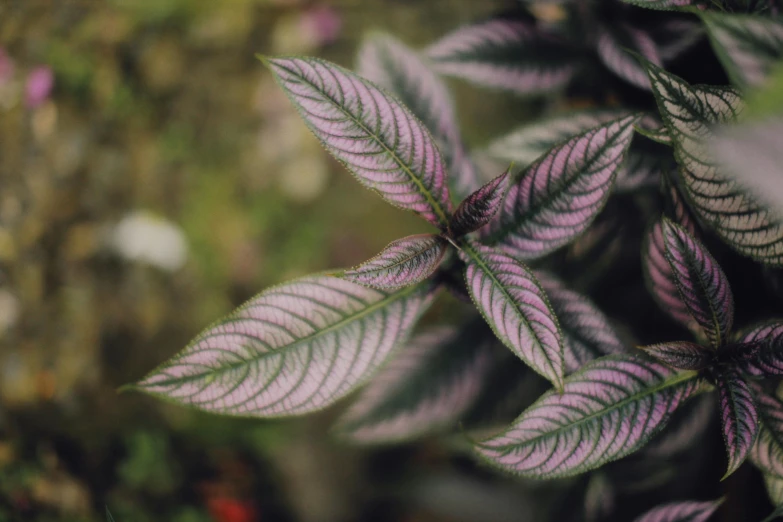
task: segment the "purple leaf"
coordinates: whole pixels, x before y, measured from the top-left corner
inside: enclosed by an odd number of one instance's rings
[[[665,171],[667,171],[673,160],[665,155],[661,155],[653,151],[641,149],[635,150],[633,145],[626,155],[626,160],[617,173],[615,185],[616,192],[630,192],[641,188],[657,186]]]
[[[613,355],[592,361],[576,373],[566,378],[563,392],[549,391],[518,417],[506,432],[475,445],[477,453],[497,467],[526,477],[539,478],[555,478],[576,475],[623,457],[637,450],[666,425],[670,416],[684,401],[702,388],[696,374],[692,372],[677,373],[665,366],[630,355]]]
[[[220,414],[260,417],[291,416],[322,409],[351,392],[381,365],[395,347],[404,342],[417,319],[431,301],[432,287],[426,284],[409,287],[395,293],[380,292],[339,278],[325,276],[309,276],[266,290],[199,335],[181,352],[166,362],[133,387],[138,390],[182,404]]]
[[[683,341],[674,341],[640,347],[643,350],[660,361],[672,367],[685,370],[700,370],[709,366],[712,362],[715,352],[700,345],[695,343]]]
[[[709,425],[716,409],[712,395],[705,394],[694,401],[696,403],[687,406],[678,411],[667,428],[644,449],[645,453],[653,458],[670,460],[672,456],[688,451],[695,445],[701,443],[702,436]]]
[[[495,19],[457,29],[428,48],[425,53],[433,61],[438,72],[464,79],[480,86],[506,90],[522,94],[531,94],[549,92],[561,88],[568,83],[576,71],[576,54],[562,42],[553,36],[545,34],[525,22],[500,19]]]
[[[704,30],[701,24],[687,19],[668,19],[651,30],[651,35],[655,41],[661,58],[666,62],[671,61],[677,58],[700,40],[704,34]]]
[[[722,500],[704,502],[690,501],[670,503],[659,506],[649,511],[633,522],[705,522],[711,517],[721,504]]]
[[[734,309],[733,295],[726,277],[719,265],[703,245],[682,227],[664,218],[662,228],[666,250],[665,254],[682,300],[693,318],[705,332],[713,347],[720,347],[727,342],[733,321]]]
[[[449,226],[451,237],[457,238],[481,228],[490,222],[500,209],[502,200],[505,195],[507,185],[508,169],[504,173],[489,182],[468,196],[457,208]]]
[[[499,220],[487,240],[515,252],[523,259],[539,258],[570,242],[588,228],[607,201],[618,169],[622,163],[633,134],[633,126],[638,116],[628,116],[594,128],[559,145],[526,169],[508,191]]]
[[[759,430],[758,437],[750,452],[749,457],[753,464],[766,474],[770,474],[779,478],[783,478],[783,403],[774,396],[769,394],[759,385],[751,382],[751,387],[757,402],[759,419]]]
[[[431,234],[422,234],[409,236],[393,241],[376,256],[343,274],[344,278],[353,282],[379,289],[396,289],[420,282],[426,279],[438,268],[448,247],[448,242],[441,237]]]
[[[719,408],[722,426],[722,432],[728,457],[728,469],[723,479],[732,474],[744,462],[756,439],[758,432],[758,414],[754,399],[747,384],[738,371],[732,368],[721,368],[716,377],[716,384],[719,394]]]
[[[622,0],[623,2],[645,8],[656,10],[675,10],[687,6],[693,5],[697,3],[695,0]]]
[[[559,320],[564,338],[564,360],[567,373],[573,373],[589,361],[601,356],[626,352],[625,348],[604,314],[586,297],[568,288],[550,273],[535,271],[535,276],[548,297],[552,308]]]
[[[357,73],[397,96],[425,125],[432,134],[448,166],[449,175],[448,179],[457,195],[463,199],[480,185],[478,175],[475,168],[465,152],[457,121],[452,99],[444,83],[432,69],[432,65],[426,59],[390,35],[376,33],[365,39],[358,54]]]
[[[783,375],[783,321],[775,320],[762,323],[746,330],[738,335],[739,342],[746,344],[760,345],[754,357],[740,362],[742,371],[757,376]]]
[[[38,66],[31,70],[27,76],[25,88],[25,102],[28,108],[33,108],[37,107],[48,99],[54,86],[54,74],[52,70],[49,66]]]
[[[452,427],[476,400],[487,377],[493,356],[487,344],[493,341],[491,332],[474,322],[469,322],[460,329],[445,327],[431,329],[418,335],[388,363],[362,392],[358,399],[340,420],[336,429],[340,435],[354,442],[365,443],[393,442],[410,439],[431,432]]]
[[[265,61],[274,74],[276,79],[314,134],[329,152],[349,169],[363,185],[374,190],[393,205],[415,212],[433,224],[442,228],[448,224],[451,206],[445,171],[440,154],[429,131],[399,101],[380,90],[376,86],[345,69],[324,60],[313,58],[278,58]]]
[[[780,21],[765,17],[707,12],[699,13],[706,26],[712,46],[734,84],[740,87],[758,87],[763,83],[771,69],[783,58],[783,25]]]
[[[557,319],[550,307],[546,295],[533,274],[524,264],[504,253],[475,243],[466,243],[462,246],[461,257],[466,263],[466,278],[468,290],[479,311],[501,341],[534,370],[551,382],[558,388],[562,387],[564,371],[563,354],[563,339]]]
[[[599,27],[599,32],[597,44],[597,51],[599,57],[606,67],[623,79],[636,86],[646,90],[650,90],[650,82],[644,70],[635,58],[628,50],[634,51],[645,57],[650,62],[662,66],[662,62],[655,43],[651,37],[645,32],[626,24],[620,23],[609,27]]]
[[[783,222],[746,192],[734,181],[718,172],[711,157],[709,143],[714,125],[735,120],[744,106],[739,93],[731,89],[705,86],[691,86],[681,79],[651,64],[645,64],[648,72],[659,109],[674,144],[675,157],[681,167],[680,172],[687,198],[691,207],[704,223],[708,223],[724,242],[740,253],[772,266],[783,266]]]
[[[628,111],[606,109],[598,111],[593,110],[563,114],[537,122],[519,127],[490,143],[487,148],[487,153],[492,157],[504,163],[512,162],[525,168],[557,145],[598,126],[628,115]]]

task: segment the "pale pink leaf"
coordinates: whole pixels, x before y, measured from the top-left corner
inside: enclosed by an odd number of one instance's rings
[[[624,23],[618,23],[609,27],[603,26],[599,28],[597,47],[598,56],[606,67],[620,77],[632,84],[643,89],[650,90],[650,83],[645,71],[629,50],[633,51],[643,56],[652,63],[662,66],[662,61],[658,53],[657,46],[651,37],[644,31]]]
[[[693,501],[676,502],[665,504],[654,508],[635,520],[634,522],[705,522],[712,516],[722,503],[722,500],[701,502]]]

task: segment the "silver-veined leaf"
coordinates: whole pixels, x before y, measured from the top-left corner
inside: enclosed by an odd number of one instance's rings
[[[737,335],[739,342],[746,344],[761,344],[754,357],[737,362],[743,372],[758,376],[783,375],[783,320],[772,320],[750,327]]]
[[[577,54],[564,43],[555,37],[541,32],[531,25],[521,21],[497,19],[487,21],[460,28],[444,37],[426,49],[426,55],[433,61],[438,72],[460,78],[485,87],[507,90],[522,94],[532,94],[550,92],[567,84],[577,70]]]
[[[562,387],[564,371],[564,348],[562,335],[558,321],[550,306],[544,291],[529,268],[516,259],[498,250],[475,243],[464,243],[460,254],[466,264],[466,278],[468,290],[476,306],[499,339],[534,370],[551,382],[558,388]]]
[[[452,427],[471,406],[477,398],[487,377],[493,355],[487,344],[494,340],[492,334],[483,324],[472,321],[460,328],[436,327],[415,336],[373,379],[338,423],[336,430],[345,439],[360,443],[385,443],[406,440],[425,434]]]
[[[728,469],[723,478],[727,477],[737,470],[747,457],[756,439],[758,432],[758,414],[754,399],[746,382],[735,368],[721,368],[716,377],[716,384],[719,394],[719,409],[721,420],[722,432],[728,458]]]
[[[495,216],[500,209],[502,200],[506,193],[508,169],[503,174],[490,181],[468,196],[458,207],[449,225],[449,230],[452,237],[457,238],[481,228],[488,224]]]
[[[741,87],[753,87],[761,85],[774,65],[783,58],[783,23],[775,19],[758,16],[709,12],[699,13],[706,25],[713,48],[734,84]]]
[[[715,348],[722,346],[728,342],[734,315],[734,300],[728,281],[722,269],[705,247],[684,228],[664,218],[662,228],[665,250],[665,255],[671,269],[671,273],[679,291],[680,298],[691,316],[699,325]]]
[[[757,122],[735,126],[727,126],[716,130],[714,137],[709,142],[711,152],[721,173],[730,177],[759,199],[769,205],[779,213],[783,212],[783,120],[779,117]]]
[[[324,408],[351,392],[381,365],[395,347],[404,342],[419,316],[431,301],[432,287],[426,283],[391,293],[376,290],[339,278],[327,276],[309,276],[268,289],[201,333],[183,350],[136,384],[132,388],[178,403],[221,414],[261,417],[299,415]]]
[[[606,317],[600,309],[586,297],[568,288],[552,274],[536,270],[534,274],[547,295],[552,308],[559,320],[564,339],[564,360],[567,373],[573,373],[589,361],[601,356],[626,352],[625,347]]]
[[[619,23],[611,26],[600,26],[597,43],[597,52],[600,59],[607,68],[628,82],[643,89],[650,90],[650,83],[644,69],[628,50],[634,51],[645,57],[650,62],[662,66],[662,61],[658,53],[657,46],[651,37],[644,31],[623,23]]]
[[[556,478],[579,474],[625,456],[637,450],[666,425],[671,414],[688,398],[701,389],[700,381],[694,372],[676,372],[663,365],[630,355],[615,355],[596,359],[566,378],[563,392],[553,390],[545,394],[522,414],[505,432],[475,445],[477,453],[497,467],[523,476],[537,478]]]
[[[420,282],[426,279],[438,268],[448,247],[448,242],[441,237],[433,234],[421,234],[406,237],[394,241],[388,245],[377,255],[371,259],[352,269],[344,272],[343,277],[354,282],[375,288],[384,289],[396,289]]]
[[[699,370],[709,367],[712,361],[715,352],[695,343],[684,341],[674,341],[639,347],[649,355],[674,368],[686,370]]]
[[[434,141],[426,127],[400,102],[361,77],[339,66],[318,58],[276,58],[265,60],[276,79],[313,133],[330,153],[350,170],[362,184],[375,191],[395,206],[413,211],[440,228],[446,227],[452,209],[443,161]]]
[[[432,65],[427,59],[392,36],[381,33],[373,33],[364,40],[358,53],[357,66],[357,73],[397,96],[404,105],[426,125],[435,140],[448,166],[448,180],[452,189],[461,199],[481,185],[474,165],[465,152],[452,99],[445,84],[433,70]]]
[[[769,394],[758,384],[752,382],[751,387],[757,402],[759,419],[759,430],[758,437],[750,452],[749,457],[753,464],[766,474],[770,474],[783,480],[783,403],[775,397]]]
[[[577,135],[581,134],[595,127],[628,115],[627,111],[607,109],[568,113],[516,128],[509,133],[496,139],[487,146],[487,153],[492,157],[503,162],[512,162],[523,167],[528,166],[554,147]]]
[[[657,507],[649,511],[635,520],[634,522],[706,522],[715,512],[721,504],[722,500],[702,502],[692,501],[677,502],[665,504]]]
[[[523,259],[538,259],[567,244],[587,229],[604,206],[612,189],[616,174],[623,162],[633,134],[633,125],[639,117],[632,115],[600,125],[557,146],[524,170],[508,192],[499,217],[486,241],[512,250]]]
[[[714,164],[707,141],[712,134],[711,127],[716,124],[733,121],[741,111],[743,106],[738,92],[728,88],[689,85],[684,80],[650,64],[646,64],[660,112],[672,138],[677,160],[681,167],[681,176],[688,201],[693,210],[730,246],[742,254],[774,266],[783,266],[783,222],[768,209],[761,205],[735,181],[719,173]]]

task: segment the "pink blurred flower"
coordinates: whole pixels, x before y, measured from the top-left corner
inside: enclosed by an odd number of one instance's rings
[[[15,68],[13,60],[11,59],[3,48],[0,48],[0,86],[4,85],[9,82],[12,78],[14,73]]]
[[[339,35],[342,25],[342,21],[339,15],[333,8],[326,6],[315,6],[302,13],[299,22],[301,32],[306,38],[310,39],[318,46],[326,45],[334,42]]]
[[[25,89],[25,97],[26,105],[31,108],[35,108],[47,100],[54,86],[54,75],[50,67],[46,66],[38,66],[28,73]]]

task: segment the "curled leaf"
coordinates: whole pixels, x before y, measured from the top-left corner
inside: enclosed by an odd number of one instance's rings
[[[265,60],[275,77],[310,129],[330,153],[347,167],[363,185],[374,190],[393,205],[415,212],[434,225],[445,228],[451,212],[451,203],[446,180],[446,173],[440,154],[430,133],[401,103],[366,80],[339,66],[318,58],[277,58]]]
[[[358,53],[357,73],[397,96],[402,103],[417,117],[422,121],[431,133],[444,157],[449,173],[448,179],[454,192],[461,197],[465,197],[479,186],[479,179],[474,165],[465,152],[452,100],[445,84],[433,70],[432,65],[427,59],[392,36],[381,33],[373,33],[364,40]]]
[[[457,238],[479,229],[489,223],[499,210],[506,190],[506,180],[508,176],[508,169],[504,173],[489,182],[468,196],[458,207],[450,223],[449,228],[452,237]]]
[[[702,502],[692,501],[670,503],[656,507],[635,520],[634,522],[706,522],[715,512],[721,504],[722,500]]]
[[[645,352],[671,367],[686,370],[700,370],[706,368],[711,364],[714,354],[714,352],[698,344],[684,341],[677,341],[675,342],[668,342],[641,347]]]
[[[746,458],[756,440],[759,426],[757,409],[753,397],[747,384],[740,374],[734,368],[722,368],[716,378],[716,384],[719,394],[719,407],[724,441],[728,457],[728,469],[723,478],[727,477],[739,468]]]
[[[448,247],[448,242],[441,237],[431,234],[422,234],[407,237],[393,241],[376,256],[353,269],[347,271],[342,275],[345,279],[374,288],[385,289],[396,289],[418,283],[426,279],[438,268]]]
[[[438,72],[464,79],[480,86],[506,90],[522,94],[532,94],[550,91],[564,86],[576,72],[576,56],[569,47],[555,37],[543,33],[525,22],[512,20],[495,19],[457,29],[432,45],[426,51],[426,55],[433,61]]]
[[[486,379],[492,358],[488,345],[492,340],[492,333],[480,323],[472,321],[459,328],[443,327],[433,328],[416,336],[380,371],[338,423],[336,429],[343,438],[360,443],[382,443],[406,440],[431,432],[452,427],[471,406],[478,396]]]
[[[564,360],[567,373],[572,373],[591,360],[601,356],[626,352],[625,347],[606,317],[600,309],[586,297],[568,288],[552,274],[536,270],[535,275],[544,290],[555,313],[559,320],[564,339]]]
[[[474,243],[463,244],[461,255],[466,264],[466,278],[468,290],[477,307],[498,338],[534,370],[551,382],[558,388],[562,387],[564,371],[563,354],[563,339],[557,319],[550,307],[546,295],[533,274],[525,265],[505,253]]]
[[[380,292],[339,278],[325,276],[309,276],[266,290],[196,337],[184,350],[137,383],[133,388],[181,404],[220,414],[262,417],[299,415],[324,408],[351,392],[381,365],[394,348],[405,341],[415,322],[431,300],[431,287],[426,284],[409,287],[395,293]]]
[[[579,474],[620,458],[640,449],[647,441],[665,426],[672,413],[688,398],[700,389],[699,379],[693,372],[677,373],[665,366],[629,355],[615,355],[597,359],[566,378],[562,393],[553,390],[545,394],[531,406],[503,433],[475,445],[476,452],[493,465],[513,473],[532,478],[557,478]]]
[[[617,172],[623,161],[633,134],[633,126],[638,116],[627,116],[594,128],[557,146],[525,170],[507,193],[499,219],[487,239],[491,243],[510,248],[523,259],[533,259],[541,257],[568,243],[588,228],[607,201]]]
[[[713,347],[719,347],[727,342],[733,321],[734,311],[733,296],[726,277],[719,265],[703,245],[682,227],[664,218],[662,228],[667,260],[671,268],[672,275],[676,283],[682,300],[691,316],[705,332]]]

